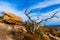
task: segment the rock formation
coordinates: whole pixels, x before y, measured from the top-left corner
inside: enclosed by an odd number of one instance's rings
[[[15,15],[11,13],[7,12],[2,12],[3,16],[2,15],[2,20],[6,23],[15,24],[19,24],[23,22],[23,19],[22,18]]]
[[[18,31],[20,33],[21,32],[23,34],[27,32],[27,31],[24,26],[20,26],[20,25],[23,21],[23,19],[22,18],[15,15],[11,13],[7,12],[2,12],[3,16],[1,16],[0,21],[0,40],[13,40],[10,35],[15,36],[17,36],[18,34],[17,35]],[[6,23],[7,23],[7,24],[6,25]],[[23,36],[21,36],[21,37],[22,37]],[[19,36],[20,36],[20,35],[19,35]]]

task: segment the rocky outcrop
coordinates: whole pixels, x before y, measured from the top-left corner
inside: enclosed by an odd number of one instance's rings
[[[9,12],[2,12],[3,16],[2,15],[2,20],[6,23],[15,24],[19,24],[23,22],[23,19],[22,18],[15,15]]]
[[[20,26],[21,23],[23,22],[23,19],[21,17],[19,17],[11,13],[8,12],[2,12],[3,15],[0,17],[0,40],[13,40],[13,39],[16,39],[16,37],[17,37],[17,39],[22,39],[23,38],[23,35],[22,34],[26,33],[27,31],[24,26]],[[12,38],[13,36],[14,38]],[[19,36],[16,36],[19,35]],[[20,35],[21,34],[21,35]],[[20,37],[20,38],[19,38]]]

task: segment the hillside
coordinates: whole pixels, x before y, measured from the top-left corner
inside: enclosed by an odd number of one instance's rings
[[[9,12],[5,12],[6,15],[3,15],[2,18],[0,18],[2,20],[0,21],[0,40],[60,40],[60,31],[59,30],[60,30],[59,27],[54,28],[54,27],[44,27],[43,25],[40,24],[37,24],[40,27],[34,31],[33,31],[33,24],[28,22],[23,22],[23,19],[19,17],[17,17],[16,15],[13,14],[14,15],[14,17],[11,16],[12,15],[12,13],[9,13]],[[11,14],[10,16],[9,14]],[[3,12],[4,13],[4,12]],[[58,29],[59,29],[59,30]],[[59,32],[58,31],[59,31]],[[33,33],[34,32],[34,33]]]

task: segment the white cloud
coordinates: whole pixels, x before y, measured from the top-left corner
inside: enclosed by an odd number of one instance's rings
[[[31,7],[30,9],[42,8],[50,6],[56,4],[60,4],[60,0],[46,0],[46,1],[38,3],[32,6]]]
[[[21,11],[16,9],[14,4],[13,4],[6,2],[0,1],[0,12],[6,11],[4,12],[10,12],[16,15],[21,17],[25,20],[26,20],[26,16],[24,14],[24,10]]]

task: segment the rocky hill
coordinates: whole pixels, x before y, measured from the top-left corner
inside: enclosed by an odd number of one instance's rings
[[[20,24],[23,22],[23,19],[21,17],[19,17],[13,14],[8,12],[2,12],[3,15],[0,17],[0,40],[14,40],[11,38],[11,36],[10,36],[11,34],[15,34],[10,31],[16,31],[19,30],[19,31],[24,33],[24,32],[27,32],[24,26],[20,26]],[[10,35],[8,35],[9,33]],[[10,33],[11,32],[11,34]]]
[[[49,27],[45,27],[40,24],[36,24],[40,27],[37,29],[36,28],[34,35],[32,32],[33,28],[33,24],[27,22],[23,22],[23,19],[22,18],[15,15],[9,12],[3,12],[1,13],[4,15],[0,16],[0,40],[60,40],[60,38],[58,37],[60,33],[59,33],[54,29]]]

